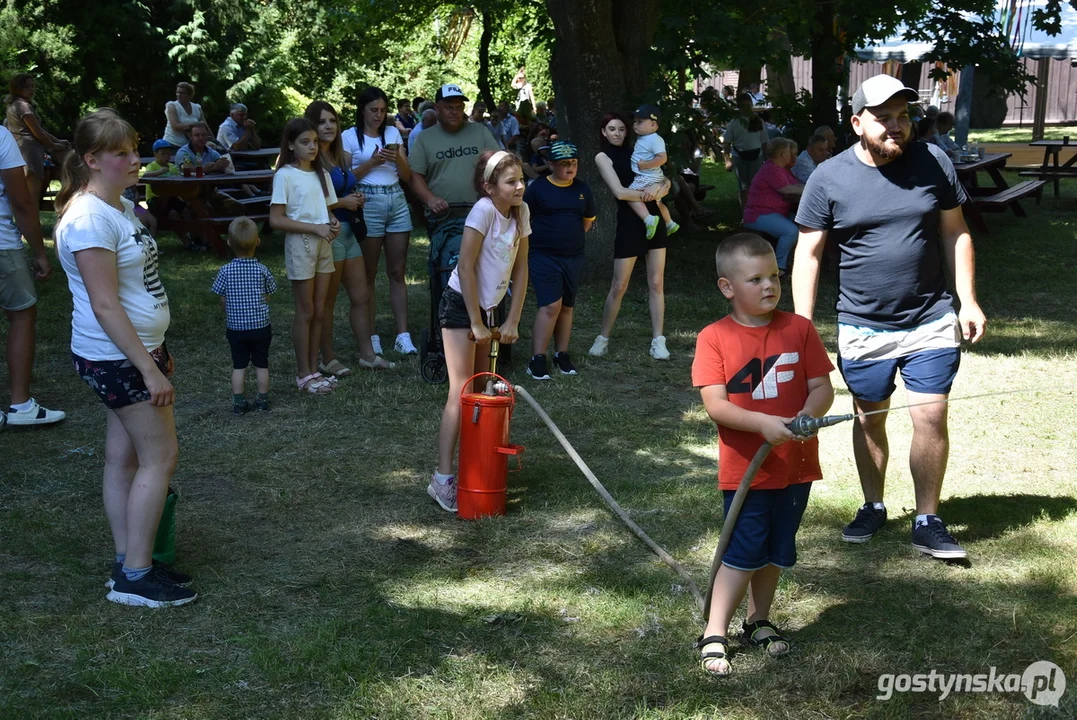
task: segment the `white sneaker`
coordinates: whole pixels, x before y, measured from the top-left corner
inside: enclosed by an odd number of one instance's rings
[[[382,350],[381,340],[379,335],[371,335],[371,341],[375,355],[381,355],[383,351]]]
[[[651,357],[656,360],[667,360],[670,358],[670,354],[666,346],[666,340],[664,336],[659,336],[652,339],[650,350]]]
[[[589,351],[589,355],[597,357],[606,355],[608,347],[609,338],[599,335],[598,335],[595,340]]]
[[[39,405],[32,397],[30,401],[30,409],[17,411],[13,408],[9,407],[7,411],[7,424],[15,426],[24,426],[50,424],[63,420],[67,415],[61,411],[49,410]]]
[[[406,355],[414,355],[418,354],[418,349],[414,346],[409,332],[405,332],[398,335],[395,342],[394,347],[396,351]]]

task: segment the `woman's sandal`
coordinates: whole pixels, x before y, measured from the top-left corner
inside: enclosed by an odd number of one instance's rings
[[[320,373],[314,373],[305,377],[297,377],[296,381],[298,388],[311,394],[322,395],[327,394],[332,391],[332,384],[327,381]]]
[[[349,375],[353,372],[349,368],[345,366],[337,359],[333,359],[329,363],[319,364],[319,370],[324,374],[337,377],[344,377]]]
[[[694,648],[702,651],[700,661],[701,668],[710,675],[721,677],[729,676],[733,670],[728,659],[728,641],[724,636],[714,635],[705,637],[701,635],[693,645]],[[724,667],[720,663],[717,670],[712,663],[717,660],[725,660]]]
[[[396,364],[383,358],[381,355],[375,355],[374,360],[369,361],[360,357],[359,362],[359,367],[366,369],[393,369]]]
[[[744,622],[742,640],[751,645],[763,648],[770,657],[777,657],[789,653],[791,649],[791,642],[780,635],[777,627],[767,620],[760,620],[753,623]],[[756,634],[763,629],[770,630],[773,634],[757,639]],[[773,646],[780,643],[784,645],[784,649],[772,649]]]

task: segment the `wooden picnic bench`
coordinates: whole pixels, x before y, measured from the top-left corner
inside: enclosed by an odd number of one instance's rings
[[[964,208],[970,224],[976,229],[986,233],[990,232],[982,216],[982,212],[1002,212],[1009,209],[1018,217],[1028,217],[1019,200],[1034,195],[1040,198],[1044,181],[1026,181],[1011,187],[1001,172],[1011,154],[1007,153],[988,153],[977,159],[955,162],[954,168],[968,195]],[[978,172],[986,172],[993,183],[993,187],[980,186],[977,177]]]
[[[1026,181],[1010,187],[988,196],[974,198],[974,202],[981,211],[992,211],[1001,212],[1009,208],[1019,217],[1027,217],[1027,214],[1017,201],[1026,197],[1036,195],[1038,205],[1043,189],[1047,182],[1043,180],[1034,181]]]
[[[1061,140],[1039,140],[1028,143],[1032,147],[1044,147],[1043,163],[1038,170],[1026,170],[1019,173],[1021,176],[1036,177],[1042,180],[1052,181],[1054,186],[1054,195],[1059,197],[1059,180],[1063,178],[1072,178],[1077,177],[1077,152],[1070,156],[1064,163],[1060,164],[1060,156],[1063,149],[1072,149],[1077,150],[1077,145],[1070,145],[1068,137]]]

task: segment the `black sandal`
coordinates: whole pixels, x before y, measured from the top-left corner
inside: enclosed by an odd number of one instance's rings
[[[702,669],[710,675],[718,677],[725,677],[731,674],[732,668],[728,658],[728,641],[724,636],[714,635],[705,637],[701,635],[693,645],[694,649],[702,650],[700,662]],[[721,672],[711,669],[710,664],[713,660],[722,660],[726,660],[727,672]],[[721,646],[720,650],[707,649],[715,645]]]
[[[770,656],[775,657],[787,654],[791,649],[791,643],[785,638],[781,636],[776,626],[767,620],[760,620],[753,623],[744,622],[742,640],[751,645],[763,648]],[[773,634],[758,640],[755,639],[755,634],[762,629],[769,629]],[[782,651],[772,651],[771,647],[777,643],[784,643],[786,649]]]

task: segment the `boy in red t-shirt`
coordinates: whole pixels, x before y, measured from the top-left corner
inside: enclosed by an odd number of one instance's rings
[[[727,631],[734,614],[748,589],[748,611],[741,640],[764,648],[771,656],[786,654],[791,647],[768,618],[781,570],[796,562],[795,538],[808,497],[811,482],[822,477],[818,460],[818,439],[796,437],[787,426],[796,415],[822,416],[830,407],[835,395],[828,375],[834,368],[811,321],[791,313],[776,310],[781,293],[777,261],[771,246],[756,234],[742,233],[723,240],[716,253],[719,290],[732,302],[732,313],[704,329],[698,336],[692,375],[709,416],[717,423],[719,436],[719,487],[723,492],[726,515],[742,476],[763,442],[774,445],[751,485],[714,582],[707,624],[695,647],[702,649],[702,668],[711,675],[729,675]]]

